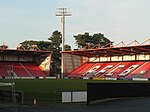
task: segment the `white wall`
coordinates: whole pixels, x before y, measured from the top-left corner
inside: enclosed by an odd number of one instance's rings
[[[75,102],[86,102],[87,100],[87,92],[85,91],[72,91],[68,92],[62,92],[62,103]]]

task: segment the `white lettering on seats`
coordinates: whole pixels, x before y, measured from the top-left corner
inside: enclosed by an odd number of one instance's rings
[[[118,75],[121,76],[126,76],[130,73],[137,67],[140,65],[133,65],[131,66],[125,70],[120,74]]]
[[[109,69],[113,67],[113,65],[108,65],[102,69],[99,71],[98,70],[98,75],[100,72],[100,74],[104,73],[109,70]]]
[[[106,76],[112,76],[114,71],[119,68],[122,68],[126,65],[120,65],[118,66],[114,69],[105,75]]]

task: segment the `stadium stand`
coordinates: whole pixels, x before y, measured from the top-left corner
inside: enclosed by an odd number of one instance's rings
[[[11,72],[12,74],[13,72],[13,77],[16,78],[31,78],[50,77],[50,65],[52,52],[50,51],[28,51],[20,50],[4,49],[0,49],[0,78],[11,78],[12,76]]]
[[[47,75],[43,72],[42,71],[36,64],[32,63],[23,63],[23,64],[25,67],[33,77],[48,77],[48,75]]]
[[[5,77],[9,77],[8,71],[10,67],[8,63],[1,62],[0,65],[0,76]]]
[[[64,63],[64,70],[65,77],[72,78],[80,78],[87,79],[91,78],[96,79],[96,78],[101,79],[110,79],[108,78],[117,79],[128,79],[139,78],[143,79],[145,78],[150,79],[150,43],[150,39],[148,39],[148,40],[141,44],[138,42],[136,40],[125,46],[125,45],[122,41],[122,47],[117,44],[118,45],[105,48],[91,49],[81,50],[67,51],[61,52],[63,53],[65,62]],[[74,70],[74,65],[78,65],[80,66],[76,66]]]
[[[74,70],[68,74],[68,78],[69,77],[71,76],[72,77],[82,77],[83,73],[84,73],[95,64],[93,63],[86,63],[82,65]]]
[[[137,70],[130,74],[129,78],[133,78],[131,77],[136,78],[150,78],[150,62],[148,62],[146,61],[143,65],[138,68]]]
[[[114,68],[113,69],[110,73],[107,74],[110,74],[111,72],[112,77],[116,77],[114,78],[121,77],[125,77],[135,70],[136,68],[142,64],[144,63],[142,62],[120,62],[119,65]]]
[[[13,63],[13,69],[14,73],[18,76],[16,77],[33,77],[22,65],[21,63]]]

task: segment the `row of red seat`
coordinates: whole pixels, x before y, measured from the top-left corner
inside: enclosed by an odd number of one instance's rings
[[[33,63],[19,63],[15,62],[17,63],[13,62],[12,63],[6,62],[0,62],[0,76],[9,77],[10,77],[9,73],[8,73],[12,68],[13,70],[13,71],[17,77],[47,77],[47,76],[39,67],[39,66]]]
[[[136,61],[134,62],[116,62],[96,63],[86,63],[77,68],[65,76],[75,78],[78,78],[76,77],[82,78],[86,78],[99,77],[104,78],[108,77],[115,78],[150,78],[150,61]]]
[[[9,69],[10,71],[10,67],[9,63],[5,62],[6,63],[0,63],[0,76],[4,76],[8,77],[9,76],[8,71]]]
[[[40,67],[33,63],[24,63],[24,65],[26,68],[27,70],[28,68],[28,72],[29,70],[31,74],[35,76],[33,77],[47,77],[47,75],[39,68]]]

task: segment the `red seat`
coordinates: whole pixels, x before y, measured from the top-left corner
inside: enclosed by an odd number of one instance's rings
[[[23,63],[23,64],[26,68],[32,75],[32,76],[37,77],[47,77],[47,75],[40,69],[38,65],[31,63]]]
[[[136,75],[140,73],[141,71],[145,71],[141,73],[145,74],[139,77],[144,78],[150,78],[150,62],[146,61],[148,62],[142,61],[135,61],[133,62],[106,62],[102,63],[104,62],[90,63],[91,62],[87,63],[86,63],[80,66],[68,74],[67,76],[70,77],[75,78],[73,77],[78,77],[82,78],[86,77],[90,78],[88,77],[98,77],[105,78],[109,77],[114,78],[132,78]]]

